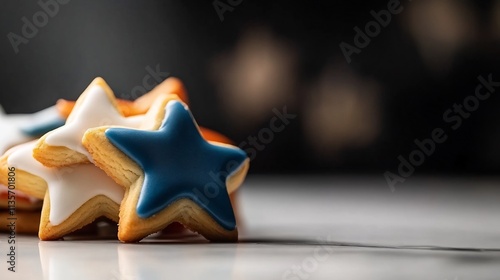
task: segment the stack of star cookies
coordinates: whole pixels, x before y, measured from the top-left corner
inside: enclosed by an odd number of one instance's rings
[[[249,167],[249,160],[244,152],[219,133],[198,126],[189,109],[183,84],[177,78],[168,78],[149,93],[134,101],[117,100],[110,88],[102,78],[96,78],[75,102],[60,100],[56,107],[60,115],[67,119],[64,125],[49,131],[36,140],[16,146],[0,158],[0,183],[9,184],[8,169],[15,169],[16,189],[32,197],[43,200],[38,234],[41,240],[54,240],[59,239],[93,222],[102,216],[118,224],[118,239],[124,242],[135,242],[172,224],[178,223],[212,241],[235,241],[239,237],[231,197],[242,183]]]

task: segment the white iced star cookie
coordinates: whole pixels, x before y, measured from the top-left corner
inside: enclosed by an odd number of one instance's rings
[[[24,165],[29,165],[35,167],[39,167],[43,171],[43,166],[30,155],[30,151],[26,150],[26,145],[31,144],[30,146],[33,147],[35,141],[30,142],[18,145],[6,151],[0,158],[0,183],[7,186],[9,183],[9,172],[15,172],[14,179],[15,177],[15,187],[16,191],[20,191],[31,197],[41,200],[44,198],[47,187],[46,182],[41,178],[37,176],[33,176],[22,169],[17,168],[13,169],[8,160],[13,153],[23,149],[25,154],[28,156],[24,161]]]
[[[0,139],[0,153],[3,154],[6,150],[15,145],[26,142],[30,140],[29,136],[23,134],[19,128],[21,124],[23,124],[26,120],[26,116],[20,115],[12,115],[10,116],[6,115],[2,107],[0,105],[0,129],[3,135]]]
[[[119,207],[124,194],[124,189],[118,185],[101,170],[92,164],[83,164],[61,168],[49,168],[44,166],[32,157],[32,152],[35,142],[30,142],[20,146],[7,157],[6,162],[9,167],[15,167],[18,175],[17,187],[28,194],[34,189],[38,189],[35,195],[40,196],[41,191],[46,190],[43,205],[40,223],[39,236],[41,240],[53,240],[58,239],[93,222],[95,219],[103,216],[117,222]]]
[[[65,125],[46,134],[38,141],[33,151],[34,157],[44,165],[50,167],[62,167],[77,164],[91,162],[91,157],[81,143],[82,137],[87,129],[107,125],[111,125],[135,128],[139,127],[143,119],[142,115],[130,117],[124,117],[117,106],[116,98],[110,88],[102,78],[95,78],[78,99],[74,108],[68,118]]]

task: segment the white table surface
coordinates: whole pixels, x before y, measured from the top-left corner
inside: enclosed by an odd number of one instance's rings
[[[245,221],[240,230],[240,244],[212,244],[198,238],[177,239],[149,238],[138,244],[122,244],[114,239],[94,240],[78,238],[63,241],[41,242],[35,237],[17,236],[17,261],[15,273],[7,271],[6,252],[8,246],[5,235],[0,235],[0,279],[47,279],[51,280],[74,279],[202,279],[427,279],[444,280],[473,279],[500,279],[500,180],[411,178],[391,192],[382,176],[365,178],[298,177],[249,177],[241,190],[241,210]]]

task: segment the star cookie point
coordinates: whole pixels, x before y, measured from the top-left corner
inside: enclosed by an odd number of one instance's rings
[[[84,163],[89,163],[91,159],[87,151],[82,145],[82,138],[87,129],[107,125],[115,125],[131,127],[137,127],[141,124],[143,116],[126,117],[122,115],[117,106],[115,97],[112,91],[102,78],[96,78],[92,82],[85,90],[77,101],[75,106],[69,116],[65,125],[46,134],[39,140],[34,150],[34,157],[48,167],[60,167]]]

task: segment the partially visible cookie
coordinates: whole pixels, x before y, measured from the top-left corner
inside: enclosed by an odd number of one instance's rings
[[[16,146],[6,152],[0,159],[0,183],[8,186],[9,184],[8,173],[10,172],[9,168],[15,167],[16,190],[20,191],[30,196],[41,200],[45,197],[45,193],[47,190],[47,184],[44,179],[26,171],[29,170],[34,173],[40,173],[46,170],[44,166],[33,158],[33,147],[36,143],[34,141]]]
[[[122,242],[136,242],[150,234],[159,231],[174,222],[180,222],[191,230],[199,233],[210,241],[237,241],[238,233],[235,219],[228,193],[237,189],[243,181],[248,170],[249,160],[244,152],[237,147],[221,143],[207,142],[201,135],[198,127],[186,105],[176,100],[169,100],[163,112],[159,112],[154,120],[157,130],[149,130],[106,127],[90,129],[84,134],[83,143],[98,166],[122,185],[126,187],[126,193],[120,209],[120,219],[118,237]]]
[[[180,100],[189,105],[189,102],[187,92],[184,85],[180,79],[173,77],[169,77],[150,91],[150,92],[138,98],[134,102],[134,114],[146,113],[159,96],[166,93],[169,94],[173,94],[177,95]]]
[[[47,132],[64,124],[64,119],[59,114],[56,108],[53,106],[38,112],[31,114],[6,114],[0,105],[0,130],[1,134],[0,141],[0,155],[1,155],[10,148],[16,145],[24,143],[42,135]]]

